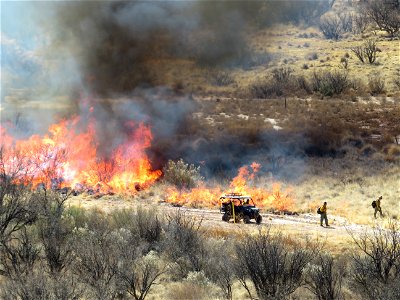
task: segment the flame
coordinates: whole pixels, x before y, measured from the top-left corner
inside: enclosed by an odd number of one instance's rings
[[[69,120],[64,120],[49,127],[47,134],[42,137],[34,135],[24,140],[17,140],[7,134],[5,128],[0,127],[2,149],[0,171],[15,179],[17,183],[30,184],[34,188],[41,184],[48,187],[54,185],[60,187],[82,187],[92,188],[97,192],[135,192],[150,185],[162,175],[160,170],[153,171],[145,151],[151,146],[152,136],[150,128],[141,123],[129,122],[125,126],[129,136],[106,158],[101,158],[98,152],[98,146],[93,118],[90,118],[87,127],[78,131],[79,117],[75,117]]]
[[[214,207],[219,204],[219,199],[223,194],[224,191],[228,193],[239,193],[245,195],[251,196],[256,206],[258,207],[270,209],[276,211],[289,211],[293,209],[294,205],[294,200],[291,194],[291,189],[282,189],[282,188],[280,183],[272,183],[270,189],[254,186],[254,183],[257,178],[257,174],[261,168],[260,164],[254,162],[249,166],[244,166],[238,169],[238,174],[231,180],[228,191],[220,187],[207,187],[203,186],[194,188],[190,190],[179,191],[178,189],[169,187],[166,192],[166,202],[172,203],[178,205],[182,205],[194,207]]]

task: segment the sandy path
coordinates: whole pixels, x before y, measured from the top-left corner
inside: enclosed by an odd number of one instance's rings
[[[228,223],[221,220],[222,216],[217,208],[213,209],[199,209],[183,207],[175,207],[167,203],[161,203],[154,201],[140,200],[126,200],[114,197],[107,196],[97,199],[89,197],[72,197],[67,201],[67,205],[73,205],[88,209],[94,208],[103,210],[109,212],[115,209],[133,209],[139,206],[154,209],[161,215],[167,215],[181,210],[186,214],[202,219],[202,224],[207,229],[214,230],[252,232],[256,232],[261,228],[265,228],[270,225],[272,229],[281,231],[291,237],[295,237],[299,239],[313,238],[323,242],[331,252],[341,252],[346,251],[354,247],[350,236],[348,230],[358,233],[368,230],[369,226],[354,224],[349,224],[344,218],[328,215],[331,227],[323,227],[319,226],[319,215],[305,214],[296,216],[278,215],[266,213],[262,213],[263,221],[261,225],[257,225],[253,219],[250,224],[243,224],[242,222],[235,224],[232,220]]]

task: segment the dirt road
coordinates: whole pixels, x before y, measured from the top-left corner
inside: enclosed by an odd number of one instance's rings
[[[193,216],[202,220],[202,225],[211,230],[253,232],[258,232],[258,230],[270,226],[274,230],[280,231],[292,238],[303,239],[309,238],[316,239],[326,244],[330,251],[340,253],[354,248],[349,230],[356,233],[360,233],[368,230],[369,226],[354,224],[349,224],[346,219],[336,216],[328,215],[330,227],[321,227],[319,224],[319,215],[308,214],[292,215],[294,216],[262,213],[263,219],[262,224],[258,225],[252,219],[250,224],[239,223],[227,222],[222,221],[222,216],[218,209],[200,209],[184,207],[175,207],[167,203],[161,203],[152,201],[136,200],[128,200],[106,196],[96,200],[92,197],[72,197],[67,201],[67,205],[73,205],[87,209],[94,208],[110,212],[115,209],[134,209],[140,206],[153,209],[158,213],[162,215],[166,215],[174,213],[179,210],[188,215]]]

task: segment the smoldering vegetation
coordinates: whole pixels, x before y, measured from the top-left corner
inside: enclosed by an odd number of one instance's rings
[[[321,242],[294,239],[268,227],[260,227],[259,234],[251,235],[239,230],[233,231],[216,230],[202,225],[202,219],[191,216],[180,210],[166,215],[154,209],[116,210],[106,213],[99,211],[66,206],[67,196],[48,190],[33,192],[15,184],[2,175],[0,201],[0,254],[1,298],[6,299],[144,299],[149,296],[160,297],[166,299],[192,299],[194,290],[196,299],[222,298],[231,299],[238,297],[253,299],[285,299],[293,296],[320,299],[398,299],[400,295],[399,286],[400,243],[399,224],[394,222],[386,228],[377,227],[361,233],[348,231],[354,241],[354,252],[332,256]]]

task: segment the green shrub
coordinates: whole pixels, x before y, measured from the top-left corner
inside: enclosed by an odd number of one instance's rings
[[[324,96],[328,96],[339,95],[345,91],[349,88],[351,82],[348,78],[348,72],[332,71],[334,72],[328,71],[323,72],[313,74],[312,82],[313,90],[320,93]]]
[[[164,180],[169,183],[174,185],[180,189],[187,188],[191,188],[196,187],[198,182],[203,180],[203,178],[200,174],[200,166],[197,167],[192,164],[187,164],[181,159],[175,162],[170,159],[164,169]]]

